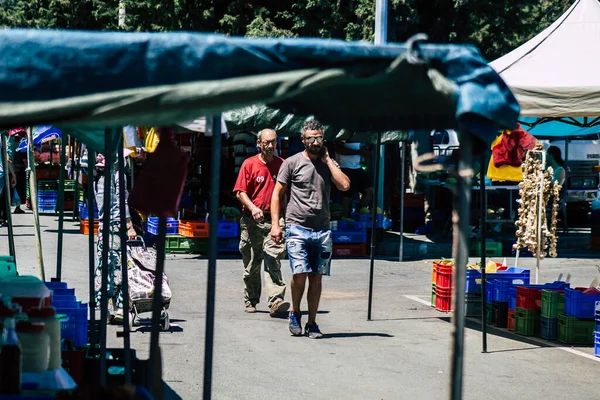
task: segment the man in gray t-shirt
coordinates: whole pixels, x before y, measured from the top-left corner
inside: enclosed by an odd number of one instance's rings
[[[302,334],[300,306],[307,278],[310,284],[307,295],[308,309],[308,321],[305,327],[304,334],[311,338],[321,338],[322,334],[316,322],[316,317],[320,300],[323,275],[329,275],[332,250],[331,232],[329,226],[329,209],[330,181],[340,190],[347,191],[350,186],[350,181],[337,164],[329,155],[323,143],[324,128],[317,120],[307,120],[303,127],[301,137],[306,149],[284,161],[280,169],[271,202],[271,216],[272,220],[271,239],[279,244],[283,239],[283,233],[278,223],[286,191],[290,187],[290,196],[286,211],[286,230],[285,235],[287,251],[293,274],[290,284],[292,295],[292,309],[289,316],[289,331],[296,336]]]

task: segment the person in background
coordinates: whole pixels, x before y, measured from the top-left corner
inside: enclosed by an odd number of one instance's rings
[[[361,148],[362,143],[358,142],[340,141],[335,141],[335,152],[338,157],[338,161],[342,171],[350,179],[351,185],[350,190],[343,193],[342,202],[344,217],[350,217],[352,210],[352,204],[355,194],[360,194],[360,208],[369,208],[371,205],[374,191],[371,177],[361,166],[361,157],[366,157],[370,156],[370,151],[366,148]]]
[[[94,173],[94,188],[95,198],[98,210],[99,224],[97,239],[97,253],[94,286],[96,307],[99,307],[101,299],[102,273],[103,268],[108,268],[108,284],[107,293],[108,297],[109,321],[117,324],[123,322],[123,300],[121,288],[122,283],[121,276],[121,243],[120,236],[121,218],[119,201],[120,197],[119,173],[116,162],[110,182],[111,187],[110,206],[108,210],[104,209],[104,191],[107,184],[105,180],[105,159],[102,154],[98,154],[96,160],[96,167]],[[125,182],[125,210],[127,221],[127,235],[129,239],[135,239],[137,235],[130,218],[129,209],[127,202],[127,185]],[[102,266],[103,234],[109,234],[108,266]],[[103,220],[105,212],[110,213],[110,223],[109,232],[104,233]],[[124,158],[131,154],[131,150],[124,150]]]
[[[6,201],[7,201],[6,197],[10,193],[8,192],[13,190],[17,183],[17,178],[12,164],[13,154],[12,150],[14,146],[12,142],[15,140],[9,136],[7,148],[7,166],[0,162],[0,226],[4,227],[7,226],[7,213],[10,213],[10,204],[7,208]],[[9,178],[10,184],[10,188],[5,188],[5,176],[6,170],[10,174]]]
[[[271,213],[271,199],[277,175],[283,162],[281,158],[274,156],[277,143],[277,136],[275,131],[271,129],[265,129],[258,133],[257,143],[260,150],[259,154],[245,160],[241,166],[233,191],[243,207],[243,215],[240,221],[241,231],[239,250],[243,257],[244,271],[243,277],[245,286],[244,294],[245,312],[254,314],[261,295],[261,274],[260,269],[264,258],[265,279],[268,298],[268,305],[271,316],[285,315],[289,308],[290,304],[284,300],[286,286],[281,273],[281,259],[285,253],[285,248],[283,244],[274,242],[269,235],[272,223],[283,226],[283,219],[272,222]]]
[[[257,151],[256,147],[257,141],[255,133],[248,130],[243,130],[233,135],[233,143],[234,165],[234,175],[237,177],[244,161],[249,157],[256,155]]]
[[[278,223],[285,200],[285,194],[290,188],[290,198],[286,208],[285,227],[285,236],[287,251],[293,275],[291,282],[292,300],[292,308],[289,314],[289,329],[293,336],[302,335],[301,316],[300,307],[307,279],[309,283],[307,296],[308,308],[308,320],[303,333],[314,340],[323,336],[316,322],[316,318],[322,289],[322,276],[330,274],[330,264],[332,253],[332,245],[329,204],[331,180],[340,191],[345,192],[350,188],[350,180],[341,170],[338,164],[330,157],[324,145],[324,127],[320,122],[310,119],[303,124],[301,137],[306,150],[285,160],[281,166],[271,201],[271,218],[272,222],[271,237],[274,242],[279,243],[283,242],[283,232]]]
[[[26,200],[26,180],[27,158],[27,151],[17,152],[16,149],[21,141],[26,140],[26,132],[22,130],[14,133],[14,139],[11,153],[13,154],[12,162],[16,178],[16,182],[15,191],[18,196],[18,201],[13,214],[20,214],[24,213],[19,204],[24,204]]]
[[[565,168],[566,166],[564,161],[562,157],[560,148],[554,146],[550,146],[547,151],[547,164],[553,168],[553,182],[558,182],[558,184],[563,185],[566,179],[566,172]]]

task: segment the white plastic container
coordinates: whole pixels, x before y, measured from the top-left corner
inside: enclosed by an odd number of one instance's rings
[[[44,324],[21,321],[17,324],[17,334],[21,346],[22,364],[22,372],[44,372],[48,370],[50,351],[50,336],[45,331]]]
[[[4,295],[12,298],[12,303],[18,304],[25,311],[31,308],[42,306],[50,306],[51,302],[51,292],[40,279],[34,276],[25,275],[23,276],[5,276],[0,279],[0,293]]]
[[[44,331],[49,335],[50,345],[50,352],[48,370],[54,370],[61,367],[61,335],[60,322],[56,316],[56,311],[52,306],[39,309],[30,309],[28,312],[29,321],[33,323],[44,323]]]

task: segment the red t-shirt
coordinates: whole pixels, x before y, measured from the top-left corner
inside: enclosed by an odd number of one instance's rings
[[[233,191],[235,193],[239,191],[245,192],[254,205],[261,209],[264,212],[270,212],[271,198],[275,185],[277,176],[284,159],[275,156],[271,163],[266,164],[258,157],[261,155],[255,155],[245,160],[242,165],[235,185]]]

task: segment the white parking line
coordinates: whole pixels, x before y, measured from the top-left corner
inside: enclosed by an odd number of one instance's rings
[[[535,342],[543,346],[548,346],[567,352],[589,359],[593,361],[600,362],[600,358],[569,347],[565,347],[554,343],[533,337],[527,337],[528,340]],[[430,306],[431,302],[424,299],[418,296],[412,295],[403,295],[408,299],[415,301],[422,304]],[[479,319],[472,318],[466,317],[468,319],[475,322],[479,322]]]

